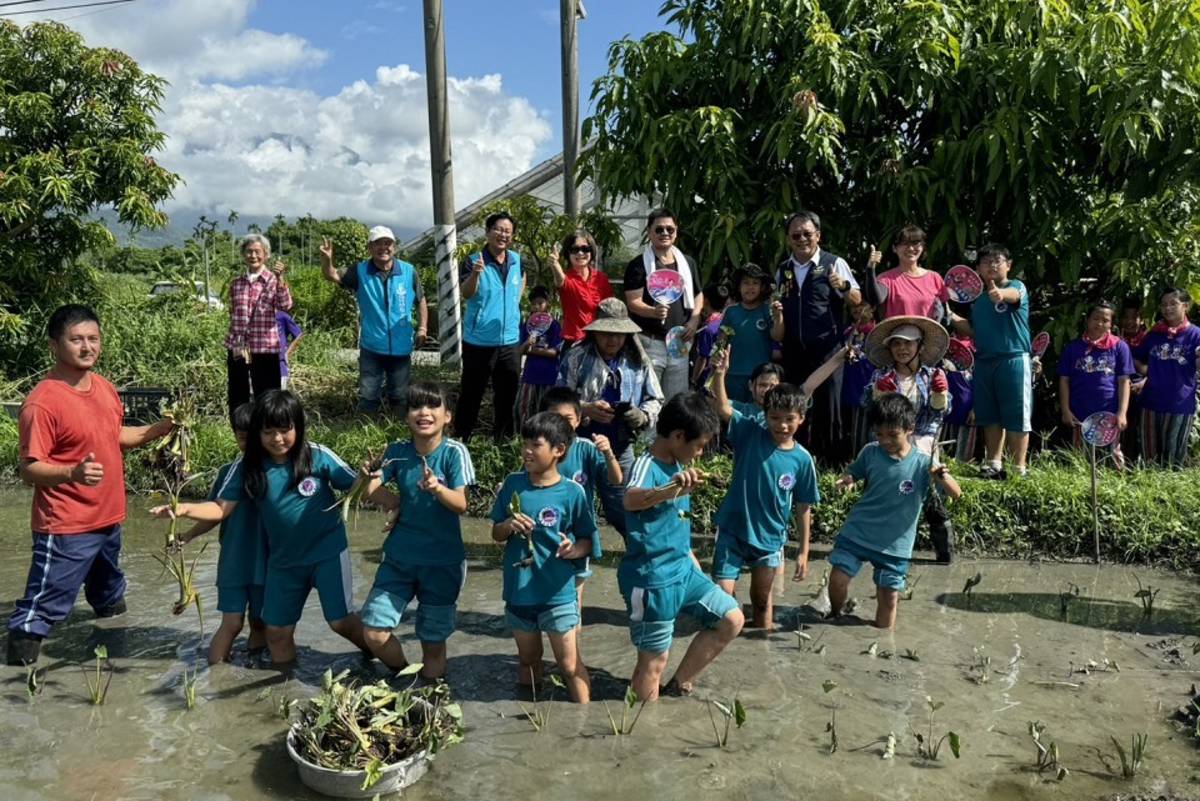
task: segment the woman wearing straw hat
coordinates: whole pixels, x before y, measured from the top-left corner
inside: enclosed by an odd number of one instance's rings
[[[945,373],[938,367],[946,353],[949,343],[948,333],[940,324],[925,316],[909,315],[889,318],[874,328],[866,340],[867,356],[876,367],[863,400],[864,408],[869,407],[877,398],[889,393],[899,393],[912,402],[917,414],[913,445],[920,450],[937,458],[935,453],[938,434],[943,418],[950,409],[949,387]],[[923,509],[939,562],[950,563],[952,556],[952,528],[940,498],[936,493],[931,493]]]
[[[581,344],[573,348],[562,358],[557,384],[572,388],[580,395],[585,421],[577,431],[582,436],[601,434],[608,437],[624,476],[628,477],[633,461],[633,443],[638,433],[653,425],[663,402],[663,394],[651,362],[638,341],[639,326],[630,319],[625,305],[617,298],[608,298],[599,303],[595,320],[583,328],[585,335]],[[624,487],[602,484],[598,489],[605,515],[611,525],[623,534],[625,530],[623,501]]]

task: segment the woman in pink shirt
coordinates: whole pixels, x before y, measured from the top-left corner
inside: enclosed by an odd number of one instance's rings
[[[584,327],[594,321],[600,301],[614,296],[608,277],[598,266],[598,249],[592,235],[585,230],[579,229],[566,236],[561,244],[557,245],[551,255],[549,261],[562,307],[562,319],[563,355],[573,345],[582,341],[584,337]],[[559,254],[565,251],[569,265],[565,273],[560,265]]]
[[[876,277],[876,268],[883,254],[873,248],[867,267],[864,298],[880,310],[881,320],[897,316],[922,316],[939,320],[942,316],[948,296],[941,276],[937,273],[923,268],[919,262],[925,251],[926,232],[914,225],[906,225],[897,235],[893,249],[898,259],[898,266]]]

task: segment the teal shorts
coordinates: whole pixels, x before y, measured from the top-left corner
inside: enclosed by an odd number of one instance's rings
[[[217,610],[224,614],[245,614],[248,608],[250,619],[262,619],[264,600],[264,585],[235,585],[227,586],[217,585]]]
[[[1028,353],[997,358],[977,358],[974,367],[972,390],[976,425],[981,427],[998,426],[1013,432],[1032,432],[1032,375],[1031,358]]]
[[[664,587],[648,588],[633,586],[622,586],[621,591],[626,601],[629,617],[631,639],[637,650],[657,654],[668,651],[672,643],[676,618],[685,613],[697,619],[708,628],[714,628],[725,616],[739,608],[738,602],[695,567],[684,577],[674,584]]]
[[[385,556],[376,574],[373,586],[362,609],[362,621],[365,626],[378,629],[392,630],[401,622],[404,610],[415,597],[418,602],[414,630],[420,642],[444,643],[454,631],[456,618],[456,603],[466,580],[466,562],[449,565],[412,565]]]
[[[346,617],[352,610],[352,580],[348,550],[343,550],[340,554],[313,564],[282,568],[268,565],[262,619],[269,626],[292,626],[298,622],[310,591],[315,588],[318,593],[324,618],[329,623]]]
[[[845,573],[852,578],[856,576],[864,562],[869,562],[874,568],[874,582],[876,586],[886,589],[902,591],[906,588],[906,577],[910,560],[895,556],[884,554],[851,541],[840,535],[835,541],[833,549],[828,558],[830,565]]]
[[[757,548],[731,535],[718,531],[714,550],[712,574],[715,580],[736,580],[742,571],[761,567],[776,569],[782,564],[782,549],[766,551]]]
[[[519,631],[529,633],[541,632],[559,634],[564,634],[576,628],[581,621],[578,604],[574,599],[569,602],[556,605],[548,604],[532,606],[518,606],[506,605],[506,619],[511,629],[515,632]]]

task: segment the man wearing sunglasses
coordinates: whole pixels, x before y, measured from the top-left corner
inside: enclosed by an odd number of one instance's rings
[[[666,334],[676,326],[685,327],[684,340],[690,342],[700,326],[702,307],[702,288],[694,262],[675,247],[679,231],[675,216],[669,209],[652,210],[648,217],[648,244],[643,253],[628,263],[624,276],[625,299],[632,319],[641,329],[642,333],[638,335],[644,350],[650,359],[666,400],[688,389],[688,359],[669,358],[666,346]],[[669,304],[657,303],[648,290],[648,277],[662,269],[679,273],[683,289],[681,296]]]

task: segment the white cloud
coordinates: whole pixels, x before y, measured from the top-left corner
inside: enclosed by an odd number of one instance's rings
[[[381,65],[371,79],[356,80],[330,96],[288,86],[288,77],[325,61],[329,56],[300,37],[247,28],[247,13],[253,0],[143,0],[144,15],[99,15],[74,21],[91,45],[116,46],[172,81],[159,122],[169,139],[159,161],[185,179],[166,208],[218,212],[234,209],[244,215],[347,215],[406,228],[421,228],[431,224],[430,171],[425,76],[406,64]],[[528,169],[551,134],[551,126],[527,100],[506,94],[500,74],[448,80],[457,206],[461,207]]]

